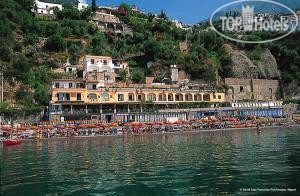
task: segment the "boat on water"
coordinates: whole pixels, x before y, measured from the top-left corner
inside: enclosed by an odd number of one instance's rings
[[[3,140],[2,142],[4,146],[8,146],[19,145],[21,144],[21,140],[11,139],[5,139],[7,140]]]

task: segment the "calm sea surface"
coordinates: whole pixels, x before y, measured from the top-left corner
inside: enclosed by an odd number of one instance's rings
[[[156,195],[198,195],[202,193],[209,193],[213,195],[227,193],[234,195],[239,194],[265,195],[265,192],[239,192],[245,188],[275,189],[297,188],[300,192],[300,128],[278,128],[266,130],[259,136],[255,130],[243,130],[189,133],[122,137],[111,137],[60,139],[55,139],[41,142],[31,141],[23,142],[21,146],[5,147],[0,147],[1,175],[1,195],[71,195]]]

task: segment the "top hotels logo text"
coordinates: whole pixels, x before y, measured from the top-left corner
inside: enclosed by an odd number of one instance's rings
[[[265,17],[261,14],[254,14],[254,6],[250,7],[248,4],[246,7],[242,6],[242,11],[241,16],[237,17],[228,17],[224,16],[220,17],[220,18],[222,22],[222,31],[243,31],[247,32],[252,31],[287,31],[289,28],[289,22],[287,18],[283,16],[278,17],[281,19],[277,20],[271,17]]]
[[[282,4],[268,0],[240,0],[225,5],[216,10],[212,15],[210,19],[210,23],[213,30],[223,37],[224,37],[233,41],[249,43],[264,43],[274,41],[285,37],[294,31],[295,31],[298,25],[298,18],[296,13],[288,7]],[[277,32],[282,35],[274,39],[266,40],[247,40],[239,39],[240,36],[235,35],[241,35],[253,32],[265,32]],[[278,13],[272,12],[272,9],[276,10],[277,5],[277,10],[281,10]],[[229,9],[231,14],[232,13],[231,9],[233,9],[234,15],[230,14],[228,16]],[[269,10],[262,10],[266,7],[271,9]],[[256,3],[258,8],[256,12]],[[240,11],[235,11],[239,8]],[[220,29],[220,25],[215,24],[222,24]],[[270,3],[270,6],[266,5]],[[234,7],[234,3],[236,6]]]

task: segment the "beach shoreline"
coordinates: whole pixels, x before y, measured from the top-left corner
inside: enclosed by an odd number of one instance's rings
[[[258,128],[254,127],[246,127],[244,128],[232,128],[214,129],[194,130],[185,131],[167,132],[146,133],[136,134],[127,134],[111,135],[107,135],[81,136],[61,137],[44,138],[38,139],[21,139],[24,141],[48,141],[55,140],[60,139],[58,140],[73,139],[85,139],[102,138],[106,138],[106,137],[110,138],[114,138],[133,137],[145,136],[156,135],[174,135],[179,134],[198,133],[205,133],[226,131],[235,131],[252,130],[254,131]],[[269,126],[261,127],[262,130],[267,130],[279,128],[292,128],[299,127],[300,129],[300,124],[293,124],[295,125],[281,126]]]

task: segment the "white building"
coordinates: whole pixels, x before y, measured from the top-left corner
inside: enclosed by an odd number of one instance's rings
[[[87,9],[89,5],[84,1],[83,0],[79,1],[79,2],[77,6],[77,9],[81,11],[81,10],[86,9]]]
[[[77,72],[77,68],[73,65],[70,64],[69,59],[68,59],[66,63],[64,65],[64,69],[66,73],[76,73]]]
[[[36,0],[35,0],[35,4],[34,11],[36,14],[45,14],[52,15],[54,14],[53,10],[56,8],[57,8],[62,11],[63,7],[61,4],[47,3]]]
[[[176,20],[172,20],[172,22],[176,27],[177,28],[183,29],[183,24],[180,22]]]
[[[84,64],[84,75],[89,72],[105,72],[114,73],[118,74],[119,70],[122,69],[127,69],[128,65],[129,64],[125,61],[118,60],[114,60],[110,57],[104,56],[98,56],[86,55],[83,62]]]

